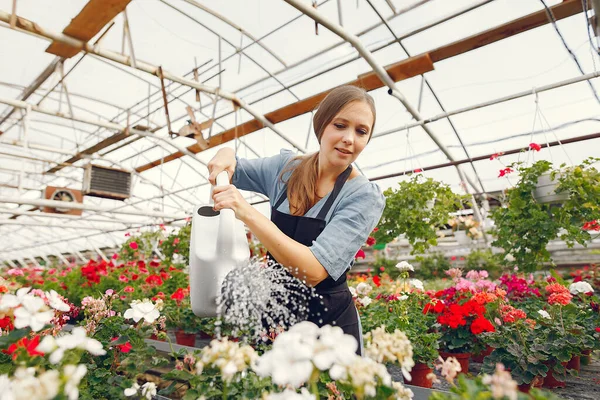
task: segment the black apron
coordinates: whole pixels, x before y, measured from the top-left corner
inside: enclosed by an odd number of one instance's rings
[[[330,275],[314,287],[317,295],[308,300],[308,309],[306,313],[299,312],[297,308],[292,310],[299,321],[306,320],[314,323],[320,327],[328,324],[340,327],[347,334],[354,336],[359,344],[357,354],[361,353],[360,343],[362,334],[360,330],[358,316],[353,300],[346,281],[346,272],[336,282]],[[306,246],[311,246],[327,225],[325,219],[327,214],[352,171],[352,167],[350,165],[336,180],[334,188],[316,218],[290,215],[277,211],[277,209],[287,197],[287,187],[271,209],[271,221],[283,232],[289,237]],[[298,298],[306,298],[306,296],[298,296]]]

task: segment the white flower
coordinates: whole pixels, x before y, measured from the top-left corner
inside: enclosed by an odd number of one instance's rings
[[[64,376],[67,380],[65,384],[64,390],[69,400],[77,400],[79,393],[78,387],[81,380],[87,372],[86,366],[82,364],[76,366],[70,364],[65,366],[63,370]]]
[[[52,353],[50,354],[49,361],[54,364],[58,364],[62,359],[66,350],[78,348],[88,351],[93,355],[103,355],[107,353],[103,348],[102,343],[92,338],[87,338],[85,329],[82,327],[74,327],[71,334],[66,334],[61,336],[57,339],[51,336],[45,336],[35,349],[46,354]]]
[[[424,286],[423,282],[417,279],[410,279],[409,283],[414,287],[419,290],[424,290]]]
[[[336,365],[346,366],[352,362],[359,344],[354,337],[350,335],[346,335],[341,328],[336,326],[325,325],[321,328],[318,342],[315,345],[313,360],[314,365],[320,370],[325,371]]]
[[[365,296],[369,294],[371,292],[372,288],[368,283],[364,282],[360,282],[357,286],[356,289],[356,293],[361,296]]]
[[[143,319],[148,323],[152,323],[160,317],[160,312],[152,302],[148,299],[145,299],[141,301],[135,301],[130,304],[131,308],[125,311],[123,315],[126,319],[132,318],[136,323]]]
[[[491,376],[486,374],[483,376],[482,383],[489,385],[494,399],[502,399],[506,397],[510,400],[517,400],[518,396],[518,387],[517,382],[513,380],[509,372],[507,372],[502,364],[498,363],[496,366],[495,374]]]
[[[402,261],[396,264],[396,268],[400,270],[401,272],[410,271],[414,271],[414,267],[409,263],[405,261]]]
[[[68,312],[70,309],[69,305],[68,305],[61,299],[59,294],[54,290],[49,291],[45,293],[51,307],[59,311]]]
[[[395,399],[402,400],[409,400],[413,399],[414,395],[414,393],[409,389],[405,387],[399,382],[392,382],[392,386],[396,391],[396,395]]]
[[[362,393],[366,396],[375,397],[378,383],[377,378],[381,379],[382,383],[388,386],[391,386],[391,378],[385,366],[367,357],[356,356],[353,361],[353,362],[348,368],[348,380],[352,385],[355,391],[355,392]]]
[[[355,288],[351,286],[349,286],[349,290],[353,298],[356,298],[357,296],[357,292]]]
[[[406,335],[401,331],[397,329],[392,333],[387,333],[383,325],[367,333],[364,337],[366,345],[365,352],[367,356],[380,363],[393,362],[397,362],[401,367],[404,378],[411,380],[410,371],[414,366],[412,345]]]
[[[141,395],[146,397],[147,400],[151,400],[153,396],[157,395],[157,388],[155,383],[151,382],[146,382],[141,388]]]
[[[134,382],[132,387],[124,390],[124,394],[126,397],[130,397],[136,395],[140,387],[136,382]]]
[[[547,311],[543,310],[538,310],[538,312],[542,317],[547,319],[551,319],[551,317]]]
[[[315,395],[311,394],[306,388],[302,388],[300,394],[291,389],[287,389],[283,392],[279,393],[270,393],[263,397],[263,400],[316,400]]]
[[[365,307],[369,306],[371,304],[372,300],[370,297],[366,296],[365,296],[359,300],[361,304]]]
[[[54,310],[41,311],[45,306],[44,302],[41,298],[29,295],[25,295],[21,300],[21,307],[14,310],[14,314],[15,318],[14,325],[16,329],[24,328],[29,326],[34,332],[41,330],[45,325],[51,321],[54,316]]]
[[[398,300],[400,301],[404,301],[408,299],[408,295],[403,295],[399,297]]]
[[[0,375],[0,399],[5,400],[13,400],[16,398],[15,397],[12,390],[12,384],[10,378],[5,373],[4,375]]]
[[[584,293],[594,292],[594,289],[589,283],[582,281],[573,283],[569,286],[569,290],[571,294],[576,295],[580,293]]]
[[[58,395],[60,387],[60,380],[59,371],[55,370],[48,370],[41,374],[38,378],[40,385],[41,398],[54,399]]]

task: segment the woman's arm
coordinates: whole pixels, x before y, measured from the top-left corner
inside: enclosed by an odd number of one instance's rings
[[[312,286],[316,285],[328,277],[328,272],[313,254],[310,248],[292,239],[280,230],[277,226],[248,203],[233,185],[215,187],[213,193],[215,211],[225,208],[233,209],[237,218],[246,224],[250,230],[282,266],[286,267],[292,275]]]

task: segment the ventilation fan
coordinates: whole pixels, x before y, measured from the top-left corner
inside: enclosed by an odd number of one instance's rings
[[[83,203],[83,195],[81,191],[73,189],[48,186],[45,190],[44,198],[48,200],[58,201],[68,203]],[[81,215],[83,210],[77,209],[65,208],[61,207],[42,207],[42,212],[51,213],[73,215]]]

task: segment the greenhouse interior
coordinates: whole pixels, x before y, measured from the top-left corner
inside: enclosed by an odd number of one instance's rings
[[[600,97],[600,0],[0,0],[0,400],[91,399],[449,399],[600,399]]]

